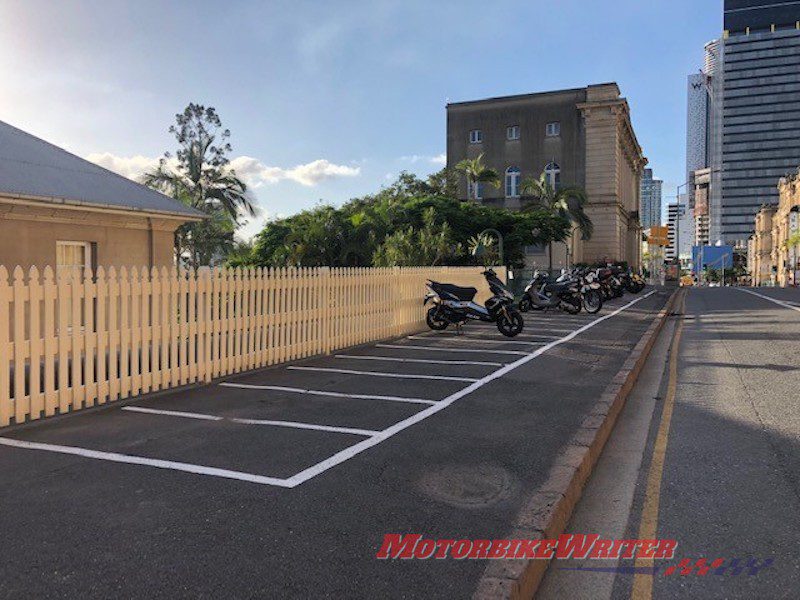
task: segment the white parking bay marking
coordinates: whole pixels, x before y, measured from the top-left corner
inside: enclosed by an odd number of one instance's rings
[[[472,378],[430,375],[418,375],[365,371],[331,368],[296,366],[290,366],[286,369],[295,370],[337,373],[346,374],[385,377],[389,378],[412,379],[441,380],[448,381],[475,382],[479,379]]]
[[[269,420],[238,418],[228,418],[219,416],[179,411],[144,409],[137,407],[123,407],[121,410],[139,412],[145,412],[151,414],[196,419],[201,419],[217,421],[228,421],[240,424],[251,425],[263,425],[330,432],[360,435],[368,437],[379,433],[376,431],[353,428],[330,426],[282,420]]]
[[[452,348],[412,345],[386,344],[376,344],[375,347],[391,349],[418,350],[440,352],[480,353],[502,354],[513,355],[527,355],[528,352],[507,350],[475,349]]]
[[[223,420],[223,417],[205,414],[180,411],[163,410],[132,406],[125,406],[120,409],[124,411],[158,415],[172,416],[202,420],[218,421]]]
[[[318,390],[278,386],[247,384],[228,382],[223,382],[218,385],[225,387],[260,390],[274,391],[316,396],[355,399],[376,400],[418,404],[427,404],[431,405],[436,404],[436,401],[426,399],[381,395],[355,394]]]
[[[242,418],[231,418],[230,421],[242,424],[272,426],[329,432],[350,434],[370,437],[379,433],[378,431],[360,429],[354,428],[330,426],[320,425],[298,422],[274,420],[246,419]]]
[[[438,334],[434,336],[418,335],[407,336],[409,337],[406,339],[417,340],[442,340],[473,343],[478,342],[488,344],[503,344],[526,345],[528,346],[547,343],[542,341],[538,342],[534,341],[492,340],[488,339],[478,338],[465,335],[454,336],[447,336]]]
[[[0,438],[0,444],[16,448],[45,451],[113,462],[146,466],[237,480],[259,484],[290,488],[295,487],[297,483],[284,479],[264,476],[248,473],[187,463],[156,459],[110,452],[99,451],[76,447],[33,442],[7,438]]]
[[[503,363],[478,361],[454,360],[444,360],[416,359],[397,357],[362,355],[345,355],[337,354],[334,358],[341,359],[370,360],[393,362],[432,364],[457,365],[495,366],[503,366]]]
[[[613,317],[630,307],[654,294],[654,290],[591,322],[561,339],[556,340],[537,350],[497,370],[449,396],[435,405],[425,409],[369,438],[339,452],[325,460],[304,470],[289,478],[289,482],[296,486],[342,463],[419,422],[447,408],[453,403],[536,358],[551,349],[570,340],[600,323]]]

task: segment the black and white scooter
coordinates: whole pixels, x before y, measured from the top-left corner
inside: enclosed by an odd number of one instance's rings
[[[426,296],[423,305],[433,302],[433,306],[427,311],[426,322],[431,329],[438,331],[446,329],[450,324],[455,325],[458,332],[463,324],[470,320],[496,323],[499,332],[507,337],[514,337],[522,331],[524,323],[521,315],[513,306],[514,297],[504,286],[493,270],[489,269],[482,273],[486,279],[493,296],[487,300],[483,306],[473,302],[478,289],[471,287],[464,287],[432,281],[426,282],[430,291]]]

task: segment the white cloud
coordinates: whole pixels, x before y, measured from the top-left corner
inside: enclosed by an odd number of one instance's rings
[[[235,158],[231,162],[231,167],[253,187],[259,187],[265,183],[276,183],[282,180],[291,180],[308,187],[314,186],[323,181],[344,177],[354,177],[359,175],[361,170],[358,166],[337,165],[325,159],[319,159],[287,169],[265,165],[255,158],[244,156]]]
[[[430,162],[434,164],[443,166],[446,165],[446,153],[442,153],[437,155],[430,158]]]
[[[86,156],[86,159],[100,166],[131,179],[135,180],[145,172],[152,169],[157,166],[159,162],[159,158],[153,158],[140,155],[129,157],[123,157],[117,156],[108,152],[103,153],[93,153]]]
[[[285,180],[293,181],[308,187],[314,186],[323,181],[343,177],[354,177],[360,174],[360,167],[354,166],[338,165],[324,159],[320,159],[286,169],[279,167],[265,165],[257,159],[245,155],[232,159],[230,165],[236,172],[250,187],[258,188],[266,184],[272,184]],[[138,155],[130,157],[122,157],[106,152],[88,154],[86,159],[119,174],[132,179],[137,179],[142,173],[157,166],[160,159]]]
[[[409,155],[401,156],[400,160],[404,162],[408,162],[412,164],[415,164],[422,161],[437,165],[445,166],[446,162],[446,153],[442,153],[434,156],[424,155]]]

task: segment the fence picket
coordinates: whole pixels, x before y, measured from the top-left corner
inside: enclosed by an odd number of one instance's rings
[[[178,270],[113,267],[74,273],[64,270],[56,274],[49,265],[41,273],[33,266],[27,275],[17,266],[10,279],[7,269],[0,265],[0,426],[23,422],[188,383],[204,382],[233,373],[319,354],[420,329],[425,319],[420,299],[427,278],[480,287],[479,300],[486,295],[479,268],[360,268],[299,267]]]

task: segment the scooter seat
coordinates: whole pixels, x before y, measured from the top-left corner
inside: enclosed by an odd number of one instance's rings
[[[455,285],[435,282],[431,282],[433,288],[437,293],[444,294],[449,294],[462,301],[472,301],[477,293],[477,289],[473,287],[460,287]]]

